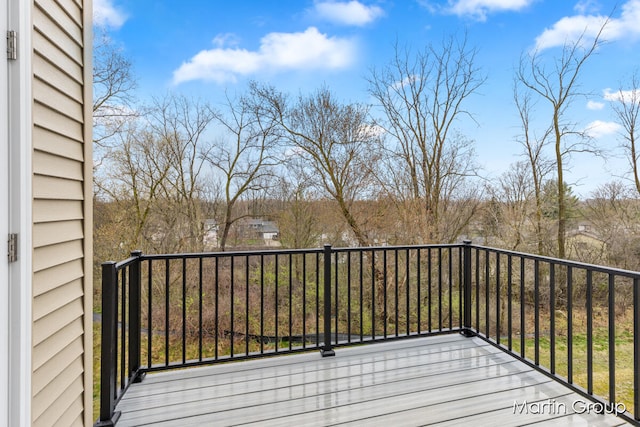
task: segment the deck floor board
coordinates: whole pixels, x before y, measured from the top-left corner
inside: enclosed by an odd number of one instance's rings
[[[598,425],[609,426],[625,424],[623,420],[612,415],[575,414],[571,403],[584,398],[496,348],[477,338],[468,339],[456,334],[367,345],[337,348],[335,357],[322,358],[317,352],[292,355],[147,375],[142,383],[132,384],[116,409],[122,413],[117,427],[144,425],[170,426],[245,425],[267,426],[298,425],[378,425],[382,426],[449,425],[524,425],[541,422],[559,425]],[[539,406],[529,411],[514,411],[514,402],[555,402],[542,414],[533,413]]]

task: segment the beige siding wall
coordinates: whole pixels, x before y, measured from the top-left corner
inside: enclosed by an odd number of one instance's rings
[[[91,425],[92,364],[91,293],[91,135],[90,97],[91,64],[85,48],[91,50],[89,2],[80,0],[33,0],[32,18],[33,26],[32,34],[33,148],[33,331],[32,421],[34,426],[57,425]]]

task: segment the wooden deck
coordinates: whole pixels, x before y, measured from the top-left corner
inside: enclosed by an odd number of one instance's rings
[[[574,412],[574,407],[582,410],[583,397],[481,340],[453,334],[337,349],[335,357],[322,358],[318,352],[292,355],[156,374],[149,374],[142,383],[132,385],[117,407],[122,414],[117,426],[150,425],[158,426],[259,425],[263,426],[352,425],[408,426],[437,424],[444,425],[506,426],[539,423],[543,425],[594,425],[610,426],[626,424],[623,420],[612,415]]]

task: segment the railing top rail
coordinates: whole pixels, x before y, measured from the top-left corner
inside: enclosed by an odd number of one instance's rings
[[[496,253],[556,264],[569,267],[589,270],[606,274],[611,274],[640,280],[640,272],[622,269],[545,256],[473,244],[467,245],[463,243],[452,243],[450,244],[408,245],[394,246],[343,247],[332,247],[331,251],[341,253],[404,250],[430,249],[468,247],[479,250],[489,251]],[[155,260],[178,259],[207,258],[215,258],[235,256],[288,255],[323,253],[324,248],[312,248],[310,249],[283,249],[273,250],[267,249],[244,251],[210,252],[170,254],[143,254],[139,257],[133,256],[115,264],[117,271],[133,263],[138,259],[143,260],[148,259]],[[104,264],[112,263],[111,261]]]
[[[471,245],[472,248],[480,250],[485,250],[505,255],[509,255],[528,259],[541,261],[574,268],[584,269],[607,274],[612,274],[636,279],[640,279],[640,272],[592,264],[545,256],[537,255],[521,252],[513,251],[478,245]]]
[[[147,259],[160,260],[171,259],[194,258],[210,258],[236,256],[278,255],[324,253],[324,248],[310,248],[308,249],[265,249],[245,251],[207,252],[189,253],[167,254],[143,254],[140,259]],[[453,244],[406,245],[398,246],[377,246],[355,247],[331,247],[332,252],[368,252],[373,251],[417,249],[440,248],[457,248],[463,244],[455,243]],[[119,263],[118,266],[132,262],[137,258],[133,257]]]
[[[351,247],[346,247],[332,248],[332,251],[337,252],[358,252],[362,251],[366,252],[375,251],[380,251],[407,250],[430,249],[428,248],[436,249],[440,248],[444,249],[449,248],[456,248],[464,246],[463,244],[457,243],[451,244],[437,244],[415,245],[402,245],[398,246],[394,245],[384,246]]]
[[[108,265],[115,265],[116,272],[134,263],[141,258],[138,256],[132,256],[124,260],[118,262],[110,261],[103,262],[101,265],[103,266]]]
[[[247,251],[235,251],[213,252],[184,253],[172,254],[143,254],[140,259],[147,259],[160,260],[171,259],[194,258],[209,258],[237,256],[248,256],[271,255],[278,255],[322,253],[324,249],[318,248],[314,248],[312,249],[280,249],[276,250],[266,249]]]

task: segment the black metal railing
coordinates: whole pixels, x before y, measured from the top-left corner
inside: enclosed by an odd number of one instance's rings
[[[464,247],[465,279],[465,294],[465,324],[470,324],[478,336],[583,395],[593,402],[592,410],[604,413],[614,413],[638,425],[640,416],[640,273],[618,269],[490,248],[469,245]]]
[[[116,405],[131,383],[142,380],[147,372],[210,364],[225,361],[320,349],[323,356],[332,356],[337,346],[447,333],[478,336],[588,397],[605,411],[615,412],[631,421],[640,419],[640,334],[640,273],[632,272],[465,244],[440,245],[318,249],[161,255],[145,255],[137,251],[121,263],[103,263],[100,416],[97,425],[112,425],[119,419]],[[617,354],[617,347],[634,354]],[[608,379],[594,381],[594,375]]]

